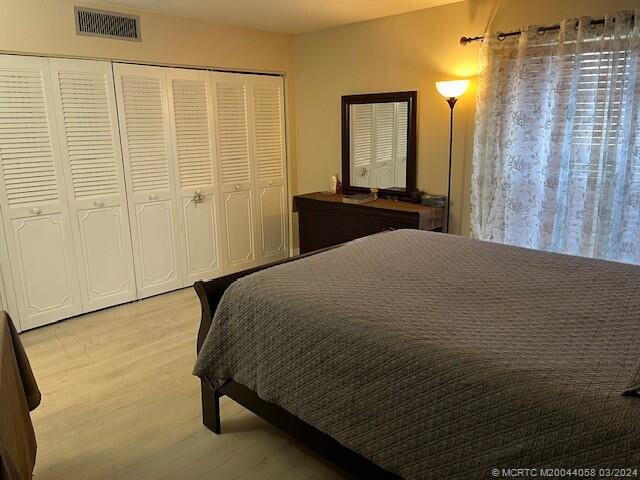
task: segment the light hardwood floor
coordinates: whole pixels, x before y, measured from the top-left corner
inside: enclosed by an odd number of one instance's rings
[[[38,454],[35,472],[35,480],[155,479],[337,479],[350,477],[226,397],[221,400],[222,435],[216,436],[201,424],[199,382],[191,373],[195,358],[195,341],[200,312],[198,300],[191,288],[81,316],[25,333],[21,336],[43,395],[42,405],[32,414],[38,442]]]

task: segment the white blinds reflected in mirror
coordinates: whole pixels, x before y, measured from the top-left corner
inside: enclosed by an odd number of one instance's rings
[[[349,106],[351,155],[350,162],[350,171],[351,185],[356,187],[406,190],[407,138],[408,116],[408,102],[387,102],[383,103],[353,104]]]

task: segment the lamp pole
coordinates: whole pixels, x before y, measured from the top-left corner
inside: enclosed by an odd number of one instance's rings
[[[445,232],[449,233],[451,185],[452,161],[453,124],[454,116],[454,107],[458,99],[467,89],[469,85],[469,80],[455,80],[451,81],[444,81],[436,82],[436,88],[440,94],[445,98],[450,108],[450,127],[449,150],[448,188],[447,195],[446,208],[447,208]]]
[[[454,107],[458,99],[454,97],[450,97],[446,100],[450,107],[450,129],[449,154],[448,177],[448,187],[446,207],[447,208],[446,217],[446,221],[445,232],[449,234],[450,207],[451,185],[452,156],[453,125],[454,114]]]

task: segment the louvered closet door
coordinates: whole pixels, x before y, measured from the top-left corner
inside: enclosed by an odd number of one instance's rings
[[[373,134],[374,124],[374,104],[355,104],[351,106],[350,117],[351,124],[350,128],[352,135],[350,148],[352,158],[350,162],[351,168],[350,176],[353,186],[367,188],[371,187],[371,181],[374,145],[373,144],[374,138]]]
[[[27,329],[81,313],[82,308],[80,291],[73,250],[73,242],[66,198],[58,135],[55,126],[53,95],[48,60],[34,57],[0,56],[0,162],[1,170],[0,203],[2,207],[12,273],[22,328]]]
[[[174,156],[176,164],[176,189],[178,193],[179,217],[179,224],[185,247],[186,262],[184,286],[192,285],[197,280],[207,280],[222,274],[222,263],[220,233],[220,198],[217,185],[218,176],[214,154],[215,148],[213,138],[213,108],[211,76],[209,72],[171,68],[166,70],[169,89],[169,101]]]
[[[116,110],[115,96],[110,62],[52,59],[50,65],[55,96],[63,162],[65,172],[78,268],[80,275],[84,312],[134,300],[136,295],[130,232]]]
[[[4,216],[0,207],[0,280],[3,297],[2,302],[2,309],[7,311],[11,317],[18,331],[22,331],[20,324],[20,315],[16,304],[14,286],[11,271],[10,260],[7,242],[9,231],[4,232]]]
[[[1,274],[0,277],[0,311],[6,311],[8,303],[6,298],[5,287],[4,289],[4,284]]]
[[[138,295],[141,298],[183,287],[183,258],[180,234],[178,228],[174,170],[172,158],[171,131],[169,125],[165,68],[133,65],[113,64],[114,72],[120,129],[125,171]]]
[[[286,257],[288,249],[287,244],[287,206],[285,172],[285,139],[283,81],[282,77],[260,76],[251,76],[252,90],[252,135],[254,151],[254,161],[257,213],[257,224],[259,243],[259,255],[262,263]]]
[[[405,187],[407,154],[408,116],[408,102],[396,102],[395,141],[395,177],[394,186],[401,187]]]
[[[215,91],[215,109],[216,115],[215,128],[222,194],[222,205],[225,227],[224,242],[226,246],[226,269],[229,273],[258,265],[257,236],[255,213],[255,201],[252,180],[252,162],[250,156],[248,98],[250,87],[247,76],[239,74],[212,73]]]
[[[375,116],[375,127],[374,131],[375,145],[375,150],[373,166],[373,177],[372,184],[379,188],[390,188],[394,186],[395,166],[394,158],[395,126],[395,117],[396,103],[391,102],[376,104],[374,108]]]
[[[6,299],[6,295],[4,289],[4,284],[3,286],[1,275],[0,277],[0,310],[4,311],[6,309],[5,305],[7,304]]]
[[[6,250],[6,240],[4,234],[4,225],[2,211],[0,208],[0,311],[2,310],[9,311],[9,306],[7,289],[5,285],[7,283],[3,277],[7,275],[10,268],[8,262],[8,253]],[[20,318],[17,315],[13,323]],[[12,318],[15,313],[11,314]]]

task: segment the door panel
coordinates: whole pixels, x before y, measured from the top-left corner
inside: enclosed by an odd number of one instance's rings
[[[85,269],[87,298],[93,308],[100,308],[134,299],[129,282],[130,272],[133,268],[128,252],[129,242],[121,241],[126,234],[122,230],[122,225],[128,225],[121,219],[122,213],[120,206],[112,207],[91,209],[78,212],[78,221],[83,257],[83,265]],[[128,237],[128,228],[126,233]]]
[[[218,235],[216,228],[217,223],[216,218],[217,204],[215,195],[208,195],[201,201],[197,202],[190,198],[184,199],[183,214],[185,219],[187,255],[187,269],[189,282],[192,283],[198,280],[210,279],[211,272],[221,271],[216,239]]]
[[[81,60],[51,59],[50,63],[61,142],[62,159],[67,181],[68,200],[71,214],[83,302],[85,312],[136,299],[135,282],[120,140],[118,129],[114,87],[110,62]]]
[[[242,191],[250,189],[252,179],[249,146],[248,106],[248,87],[245,83],[245,75],[214,73],[217,106],[216,111],[217,117],[216,128],[223,191]]]
[[[406,187],[406,161],[408,153],[407,149],[408,121],[408,102],[401,102],[396,104],[396,115],[395,148],[395,173],[394,186],[399,187]]]
[[[139,284],[144,296],[154,295],[165,291],[167,284],[177,284],[179,276],[176,266],[176,252],[172,242],[165,240],[174,237],[174,220],[172,204],[170,200],[137,204],[135,214],[138,227],[138,243],[141,247],[140,272]]]
[[[79,305],[74,301],[74,272],[68,267],[71,263],[71,253],[68,248],[68,226],[64,222],[63,215],[59,213],[50,214],[13,220],[12,227],[17,253],[18,269],[20,273],[23,310],[20,315],[23,328],[30,328],[80,313]]]
[[[397,158],[395,165],[395,175],[394,186],[401,187],[406,187],[405,183],[406,175],[406,158]]]
[[[177,226],[178,210],[167,95],[166,69],[159,67],[113,64],[114,73],[127,193],[130,216],[138,297],[142,298],[182,287],[184,260],[182,237]]]
[[[59,143],[54,112],[53,92],[48,60],[43,58],[0,55],[0,203],[3,213],[11,270],[22,328],[27,329],[81,313],[82,305],[79,285],[73,254],[73,238],[71,232]]]
[[[227,268],[229,272],[238,271],[248,267],[247,265],[253,266],[257,264],[253,232],[254,228],[254,222],[252,212],[252,204],[251,193],[246,191],[239,191],[225,194],[225,210],[227,230],[227,242],[228,246],[227,255]]]
[[[284,104],[282,79],[278,77],[252,76],[252,126],[254,147],[254,162],[256,174],[256,189],[258,202],[256,216],[258,238],[257,242],[260,246],[259,257],[262,264],[285,257],[288,251],[287,243],[287,206],[285,190],[285,173]]]
[[[373,185],[375,185],[379,188],[392,188],[394,185],[394,164],[390,161],[385,161],[383,162],[378,162],[375,164],[375,168]]]
[[[222,263],[219,250],[220,241],[218,189],[218,171],[214,155],[215,148],[213,140],[213,106],[211,76],[209,72],[171,68],[166,70],[169,88],[169,102],[170,120],[173,137],[173,153],[176,163],[176,189],[178,193],[180,205],[178,223],[185,247],[185,271],[184,286],[192,285],[197,280],[210,279],[223,274]]]
[[[11,317],[18,332],[22,331],[20,320],[20,315],[17,306],[14,291],[14,286],[9,259],[9,255],[7,245],[7,236],[11,236],[11,230],[4,231],[4,218],[0,208],[0,295],[2,295],[2,309],[7,311]]]
[[[350,129],[352,133],[350,149],[351,154],[350,163],[350,178],[353,186],[370,188],[372,184],[371,181],[371,174],[374,151],[374,138],[373,134],[374,118],[374,104],[355,104],[350,107]]]
[[[249,121],[249,86],[247,82],[248,75],[220,73],[212,73],[215,91],[216,133],[217,150],[220,168],[220,181],[223,194],[223,206],[226,233],[225,238],[226,256],[225,267],[227,271],[237,271],[258,265],[258,255],[255,248],[257,241],[257,233],[253,211],[252,191],[254,187],[255,168],[251,159]]]
[[[390,188],[394,186],[394,178],[395,170],[394,165],[395,117],[396,103],[381,103],[375,105],[374,111],[375,113],[375,150],[374,161],[372,166],[374,170],[372,178],[372,186],[379,188]]]
[[[262,261],[271,261],[286,257],[286,205],[283,186],[276,187],[267,187],[260,192],[260,201],[261,235],[262,239],[261,248]]]

